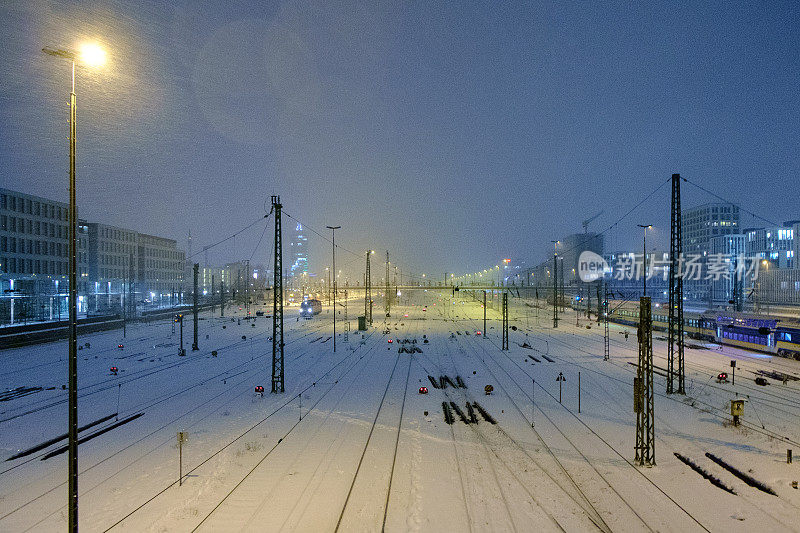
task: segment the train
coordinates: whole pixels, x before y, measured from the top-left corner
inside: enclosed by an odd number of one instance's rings
[[[300,310],[300,315],[304,318],[309,319],[321,312],[322,308],[321,302],[317,299],[306,299],[301,303]]]
[[[690,338],[723,344],[800,360],[800,320],[792,318],[757,315],[750,315],[725,311],[706,311],[698,312],[684,311],[684,331]],[[609,321],[638,327],[639,309],[635,302],[624,303],[609,301]],[[652,310],[652,328],[657,331],[666,331],[668,327],[668,309],[663,305]]]

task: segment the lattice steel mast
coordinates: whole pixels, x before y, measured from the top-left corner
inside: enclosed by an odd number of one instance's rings
[[[389,252],[387,249],[386,254],[386,267],[385,290],[385,303],[386,317],[390,317],[391,303],[390,291],[389,268]]]
[[[372,251],[367,249],[366,254],[365,288],[365,310],[364,315],[367,322],[372,326],[371,284],[371,275],[370,256]]]
[[[681,208],[680,197],[680,174],[672,174],[671,224],[670,247],[669,290],[667,381],[666,393],[674,393],[685,394],[685,390],[683,310],[683,279],[681,270],[682,240]],[[674,382],[677,377],[677,391]]]
[[[651,302],[649,297],[640,297],[640,317],[638,330],[639,346],[639,357],[636,377],[634,383],[634,407],[637,417],[636,432],[635,461],[641,466],[655,466],[654,409],[652,330],[651,313]]]
[[[284,339],[283,316],[283,288],[282,265],[282,241],[281,212],[282,206],[279,196],[272,196],[271,198],[275,221],[274,248],[273,295],[273,323],[272,346],[272,380],[271,393],[284,393]]]
[[[502,350],[506,351],[509,349],[508,334],[508,293],[504,291],[502,299]]]

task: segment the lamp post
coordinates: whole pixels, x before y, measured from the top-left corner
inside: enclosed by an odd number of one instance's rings
[[[557,282],[558,270],[557,257],[558,259],[557,250],[558,240],[554,240],[550,241],[554,244],[553,273],[553,290],[554,298],[553,303],[554,307],[553,316],[553,327],[557,329],[558,323],[558,287]]]
[[[77,108],[75,88],[75,62],[79,59],[91,66],[99,66],[104,62],[105,54],[103,50],[95,45],[84,45],[80,54],[73,51],[45,47],[41,50],[48,55],[69,60],[71,65],[70,120],[70,147],[69,168],[70,190],[69,215],[69,321],[68,420],[68,530],[76,533],[78,529],[78,469],[77,444],[78,432],[77,401],[77,240],[76,232],[77,220],[76,191],[76,117]]]
[[[643,296],[647,297],[646,296],[646,287],[647,271],[646,248],[646,233],[648,228],[652,228],[651,224],[646,225],[638,224],[638,228],[639,227],[643,228],[644,232],[643,241],[643,268],[644,272],[643,279]]]
[[[333,351],[335,354],[336,348],[336,291],[337,283],[336,279],[335,250],[335,230],[341,228],[341,226],[326,226],[327,228],[332,230],[332,271],[334,272],[333,287]]]

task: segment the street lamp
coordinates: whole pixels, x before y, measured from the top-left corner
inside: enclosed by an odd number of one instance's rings
[[[646,225],[638,224],[638,228],[639,227],[643,228],[644,232],[643,241],[643,267],[644,271],[643,282],[643,296],[647,297],[646,296],[646,286],[647,272],[646,249],[646,233],[648,228],[652,228],[651,224]]]
[[[77,506],[78,502],[78,469],[77,444],[78,432],[77,399],[77,241],[76,233],[77,219],[76,192],[76,130],[77,106],[75,88],[75,64],[77,59],[90,66],[101,66],[105,60],[105,53],[98,45],[86,44],[81,47],[80,52],[45,47],[41,50],[48,55],[69,60],[71,64],[70,123],[70,150],[69,177],[70,181],[69,228],[69,360],[68,379],[69,383],[68,402],[68,477],[68,531],[77,532],[78,528]]]
[[[333,351],[335,354],[336,348],[336,307],[335,309],[336,301],[336,291],[337,283],[336,278],[338,277],[334,274],[333,285]],[[341,226],[326,226],[327,228],[332,230],[332,269],[335,273],[336,270],[335,261],[335,230],[341,228]]]
[[[554,307],[553,312],[553,327],[556,328],[558,324],[558,297],[559,299],[558,290],[558,266],[557,262],[558,258],[557,251],[557,246],[560,241],[556,240],[551,241],[554,245],[553,272],[553,293],[554,297],[553,302]]]

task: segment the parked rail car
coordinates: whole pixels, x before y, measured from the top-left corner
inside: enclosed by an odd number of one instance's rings
[[[800,360],[800,327],[777,326],[775,334],[777,353],[781,355],[794,358]]]
[[[713,341],[719,344],[735,346],[750,350],[769,353],[800,360],[800,322],[783,317],[761,316],[749,316],[741,313],[723,314],[707,311],[702,313],[692,312],[684,312],[684,331],[690,338]],[[634,302],[609,302],[609,320],[634,327],[638,327],[639,315],[638,305]],[[668,318],[667,309],[660,307],[654,309],[652,314],[653,330],[665,332],[668,328]]]
[[[714,323],[699,313],[688,312],[684,312],[684,332],[691,338],[702,340],[714,340],[716,332]],[[609,301],[609,310],[610,308],[609,320],[634,327],[638,327],[639,317],[639,311],[638,306],[634,308],[632,304],[613,307]],[[663,308],[658,308],[656,312],[652,314],[653,329],[656,331],[667,331],[668,327],[668,317],[667,310]]]
[[[322,308],[321,302],[316,299],[307,299],[302,302],[300,308],[300,315],[305,318],[309,319],[321,312]]]

